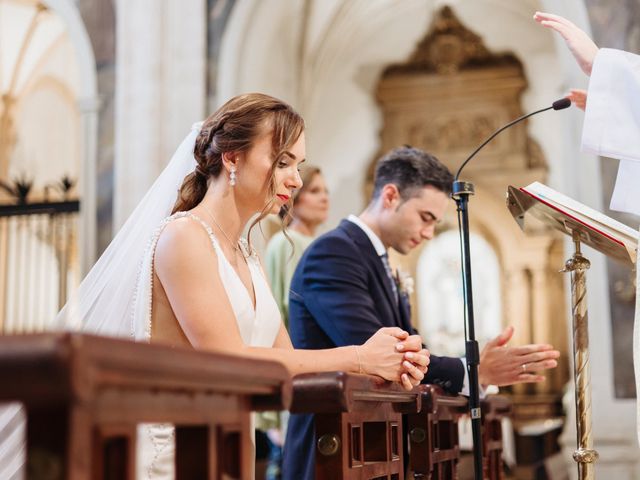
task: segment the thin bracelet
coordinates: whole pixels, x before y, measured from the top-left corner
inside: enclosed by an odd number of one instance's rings
[[[358,361],[359,371],[360,374],[364,373],[363,372],[361,360],[360,354],[358,348],[358,346],[354,345],[355,350]]]

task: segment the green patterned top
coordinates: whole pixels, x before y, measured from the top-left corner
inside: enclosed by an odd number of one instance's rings
[[[265,260],[266,270],[276,302],[281,311],[284,322],[288,330],[288,316],[289,292],[291,281],[297,265],[303,254],[306,248],[310,245],[314,238],[300,233],[293,230],[287,230],[287,233],[291,240],[293,247],[283,232],[279,232],[272,237],[267,247]]]

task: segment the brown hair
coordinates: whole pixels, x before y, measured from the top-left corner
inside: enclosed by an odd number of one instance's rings
[[[225,152],[243,152],[249,150],[256,138],[268,128],[272,133],[272,153],[273,159],[269,189],[270,197],[275,196],[274,172],[279,159],[298,139],[305,128],[303,119],[290,105],[273,97],[258,93],[249,93],[232,98],[205,120],[195,143],[194,154],[197,164],[195,171],[186,176],[179,191],[178,198],[171,213],[192,209],[202,201],[207,190],[209,178],[217,178],[223,170],[222,156]],[[259,216],[252,224],[249,230],[267,215],[275,199],[271,199],[263,208]]]
[[[377,200],[385,184],[395,184],[401,196],[405,201],[416,195],[418,191],[427,186],[432,186],[446,194],[450,195],[454,178],[449,169],[434,156],[420,149],[406,145],[392,150],[379,160],[376,166],[374,178],[374,187],[371,200]]]
[[[320,168],[316,166],[308,164],[305,164],[300,167],[300,175],[303,185],[301,188],[295,191],[290,202],[282,206],[278,214],[284,224],[288,226],[293,219],[291,211],[295,206],[300,195],[302,193],[307,189],[315,175],[322,173]]]

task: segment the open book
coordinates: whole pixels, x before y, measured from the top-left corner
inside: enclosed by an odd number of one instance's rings
[[[525,187],[518,188],[510,186],[508,190],[507,206],[519,225],[524,229],[525,219],[528,213],[541,221],[546,225],[561,231],[572,237],[574,230],[580,234],[580,241],[607,255],[624,263],[636,263],[636,253],[640,235],[638,231],[568,197],[537,181]]]

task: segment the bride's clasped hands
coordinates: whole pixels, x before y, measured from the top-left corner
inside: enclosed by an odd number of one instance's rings
[[[410,335],[405,331],[396,327],[380,328],[364,345],[357,347],[361,373],[376,375],[388,380],[400,383],[405,389],[410,390],[421,382],[427,372],[430,359],[428,350],[422,348],[422,341],[419,335]]]

